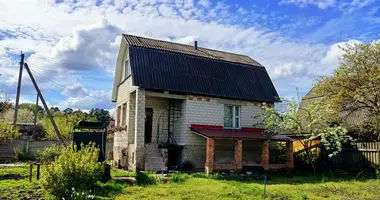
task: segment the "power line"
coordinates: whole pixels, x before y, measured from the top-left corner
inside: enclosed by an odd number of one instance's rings
[[[32,71],[36,74],[57,85],[64,89],[71,90],[69,91],[78,92],[74,90],[69,88],[66,86],[59,83],[54,80],[43,75],[39,73],[32,69],[30,70]],[[101,100],[104,100],[104,98],[97,97],[91,96],[86,96],[88,97]]]

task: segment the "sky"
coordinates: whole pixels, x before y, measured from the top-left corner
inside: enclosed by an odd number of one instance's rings
[[[380,39],[380,1],[370,0],[269,0],[262,1],[240,0],[215,1],[211,0],[99,0],[95,1],[85,0],[0,0],[0,102],[7,98],[14,102],[16,93],[20,55],[20,51],[25,52],[25,59],[36,79],[49,106],[56,106],[62,109],[69,107],[76,109],[88,110],[92,108],[101,108],[114,110],[115,104],[110,101],[117,55],[121,39],[121,34],[131,34],[187,44],[193,44],[194,39],[198,41],[198,46],[247,55],[258,61],[265,66],[280,96],[289,99],[295,98],[298,90],[301,96],[306,94],[312,87],[318,77],[330,75],[339,64],[339,58],[343,53],[341,49],[346,43],[369,42]],[[22,81],[21,102],[35,102],[36,92],[25,70]]]

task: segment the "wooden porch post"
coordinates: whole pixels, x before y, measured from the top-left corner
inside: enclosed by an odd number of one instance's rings
[[[268,142],[264,141],[262,143],[262,159],[261,164],[264,169],[269,169],[269,146]]]
[[[210,138],[208,138],[206,142],[206,159],[205,168],[205,172],[207,175],[211,172],[213,171],[214,163],[214,139]]]
[[[287,168],[289,168],[293,169],[294,167],[294,156],[293,141],[289,141],[286,143],[287,153],[288,155],[287,160],[287,164],[286,162]]]
[[[235,160],[236,168],[237,170],[241,170],[242,168],[242,140],[237,140],[235,143]]]

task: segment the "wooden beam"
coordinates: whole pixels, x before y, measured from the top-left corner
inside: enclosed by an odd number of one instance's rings
[[[24,63],[25,68],[28,73],[37,92],[39,97],[40,97],[41,101],[48,116],[58,137],[61,144],[63,144],[65,147],[66,145],[64,142],[63,138],[60,133],[52,115],[49,109],[41,92],[29,68],[27,63]]]

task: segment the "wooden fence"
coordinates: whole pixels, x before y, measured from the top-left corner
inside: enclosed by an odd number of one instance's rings
[[[372,164],[380,165],[380,142],[361,142],[363,143],[358,143],[351,147],[345,148],[339,153],[331,158],[328,159],[329,163],[331,167],[336,167],[348,169],[362,169],[369,168]]]

